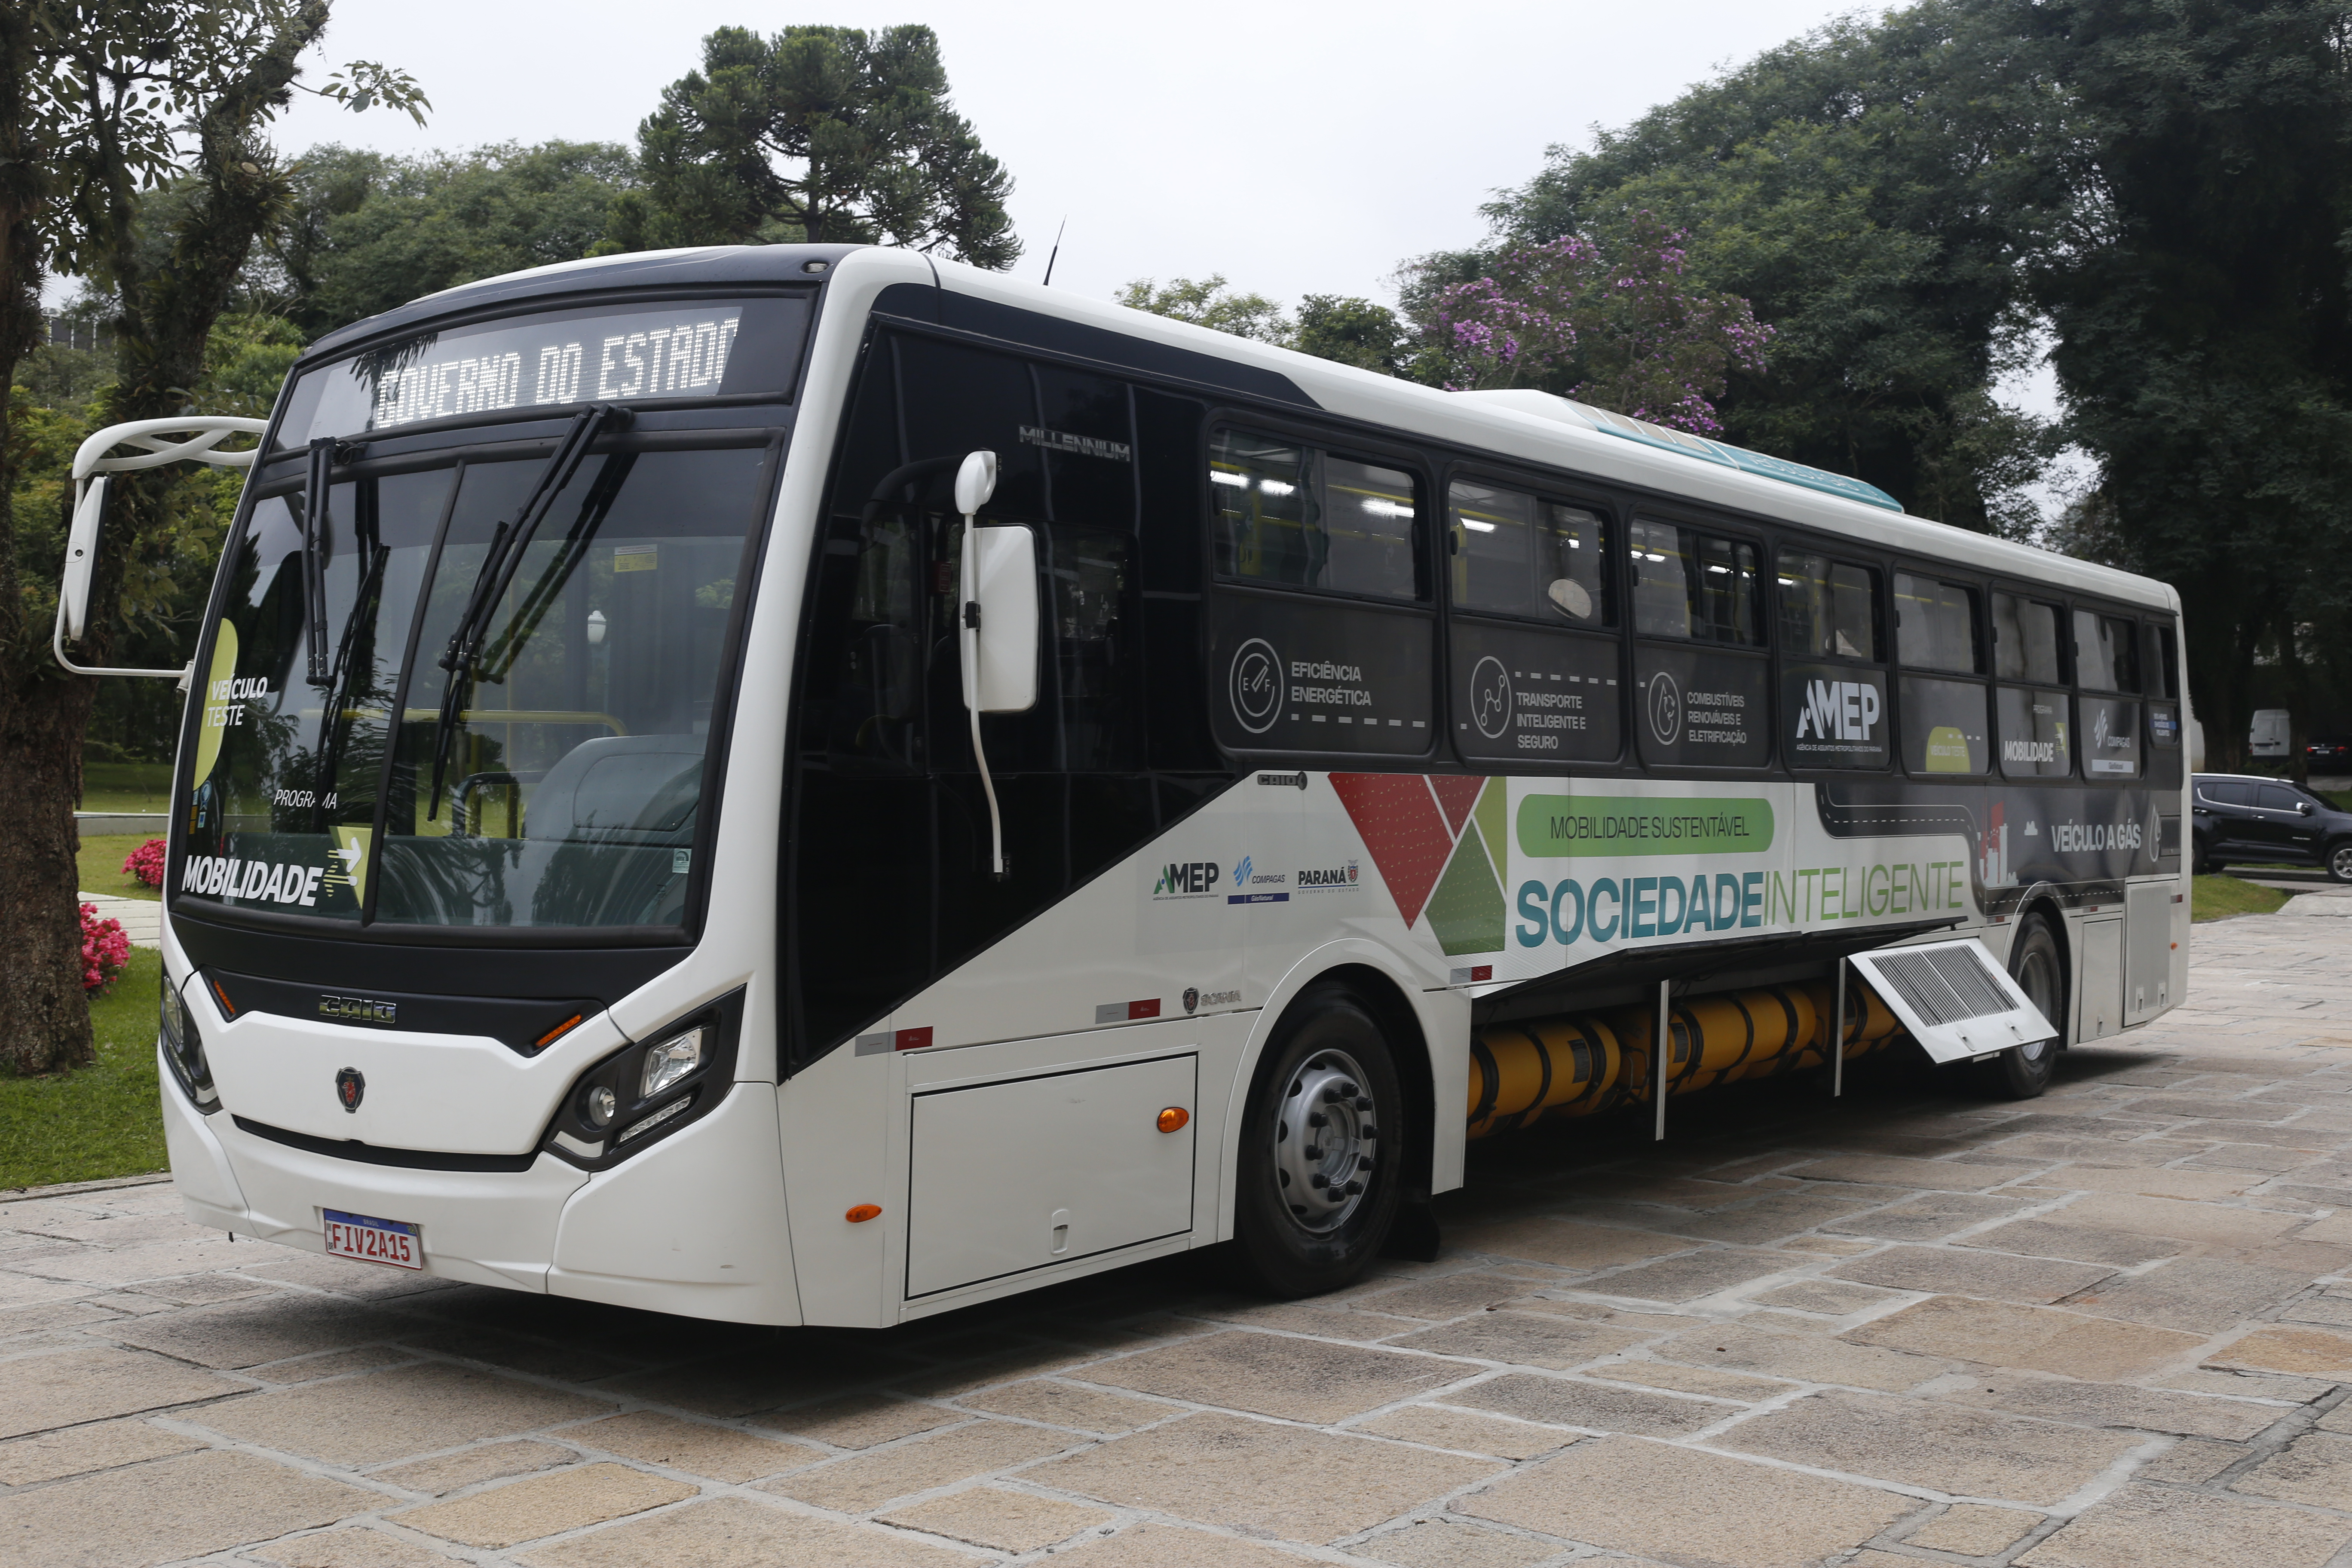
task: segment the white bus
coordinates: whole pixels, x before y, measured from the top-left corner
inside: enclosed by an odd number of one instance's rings
[[[1432,1195],[1460,1185],[1468,1136],[1630,1104],[1664,1125],[1670,1093],[1812,1066],[1906,1037],[2015,1096],[2039,1093],[2060,1048],[2145,1022],[2182,997],[2187,935],[2179,602],[2165,585],[1910,518],[1871,487],[1529,392],[1449,395],[885,247],[773,247],[617,256],[470,284],[329,335],[297,365],[260,441],[194,659],[170,838],[161,1055],[173,1174],[190,1214],[234,1234],[492,1285],[739,1322],[882,1326],[1179,1250],[1227,1243],[1269,1290],[1299,1295],[1345,1283],[1384,1247],[1428,1250]],[[87,547],[103,503],[93,480],[75,538]]]

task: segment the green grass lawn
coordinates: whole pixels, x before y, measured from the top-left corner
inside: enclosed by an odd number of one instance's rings
[[[87,762],[84,765],[84,797],[80,810],[99,812],[167,812],[173,771],[169,763],[125,763]]]
[[[67,1074],[28,1079],[0,1073],[0,1188],[101,1179],[161,1170],[167,1163],[160,1110],[155,1044],[162,955],[153,950],[134,948],[129,963],[106,994],[93,1000],[91,1011],[98,1058],[93,1065]]]
[[[2238,915],[2273,912],[2283,906],[2290,895],[2256,883],[2244,881],[2227,874],[2193,877],[2192,901],[2192,922],[2199,922],[2224,919]]]
[[[123,860],[151,836],[142,835],[111,835],[85,837],[79,843],[78,885],[80,891],[160,900],[161,889],[148,887],[122,870]]]

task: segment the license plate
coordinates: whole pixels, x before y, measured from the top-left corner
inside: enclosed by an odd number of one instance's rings
[[[421,1227],[414,1224],[322,1209],[326,1250],[331,1255],[411,1269],[422,1269]]]

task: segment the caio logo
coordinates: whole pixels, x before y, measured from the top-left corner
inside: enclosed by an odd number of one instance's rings
[[[340,1022],[390,1025],[396,1021],[397,1005],[391,1002],[358,997],[321,994],[318,1006],[318,1016]]]

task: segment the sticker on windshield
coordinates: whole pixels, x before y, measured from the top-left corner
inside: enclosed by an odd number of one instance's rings
[[[218,626],[214,656],[204,690],[197,751],[190,785],[200,785],[209,778],[218,760],[225,731],[242,716],[242,710],[232,704],[231,693],[236,686],[235,676],[238,652],[238,638],[235,626],[225,619]]]

